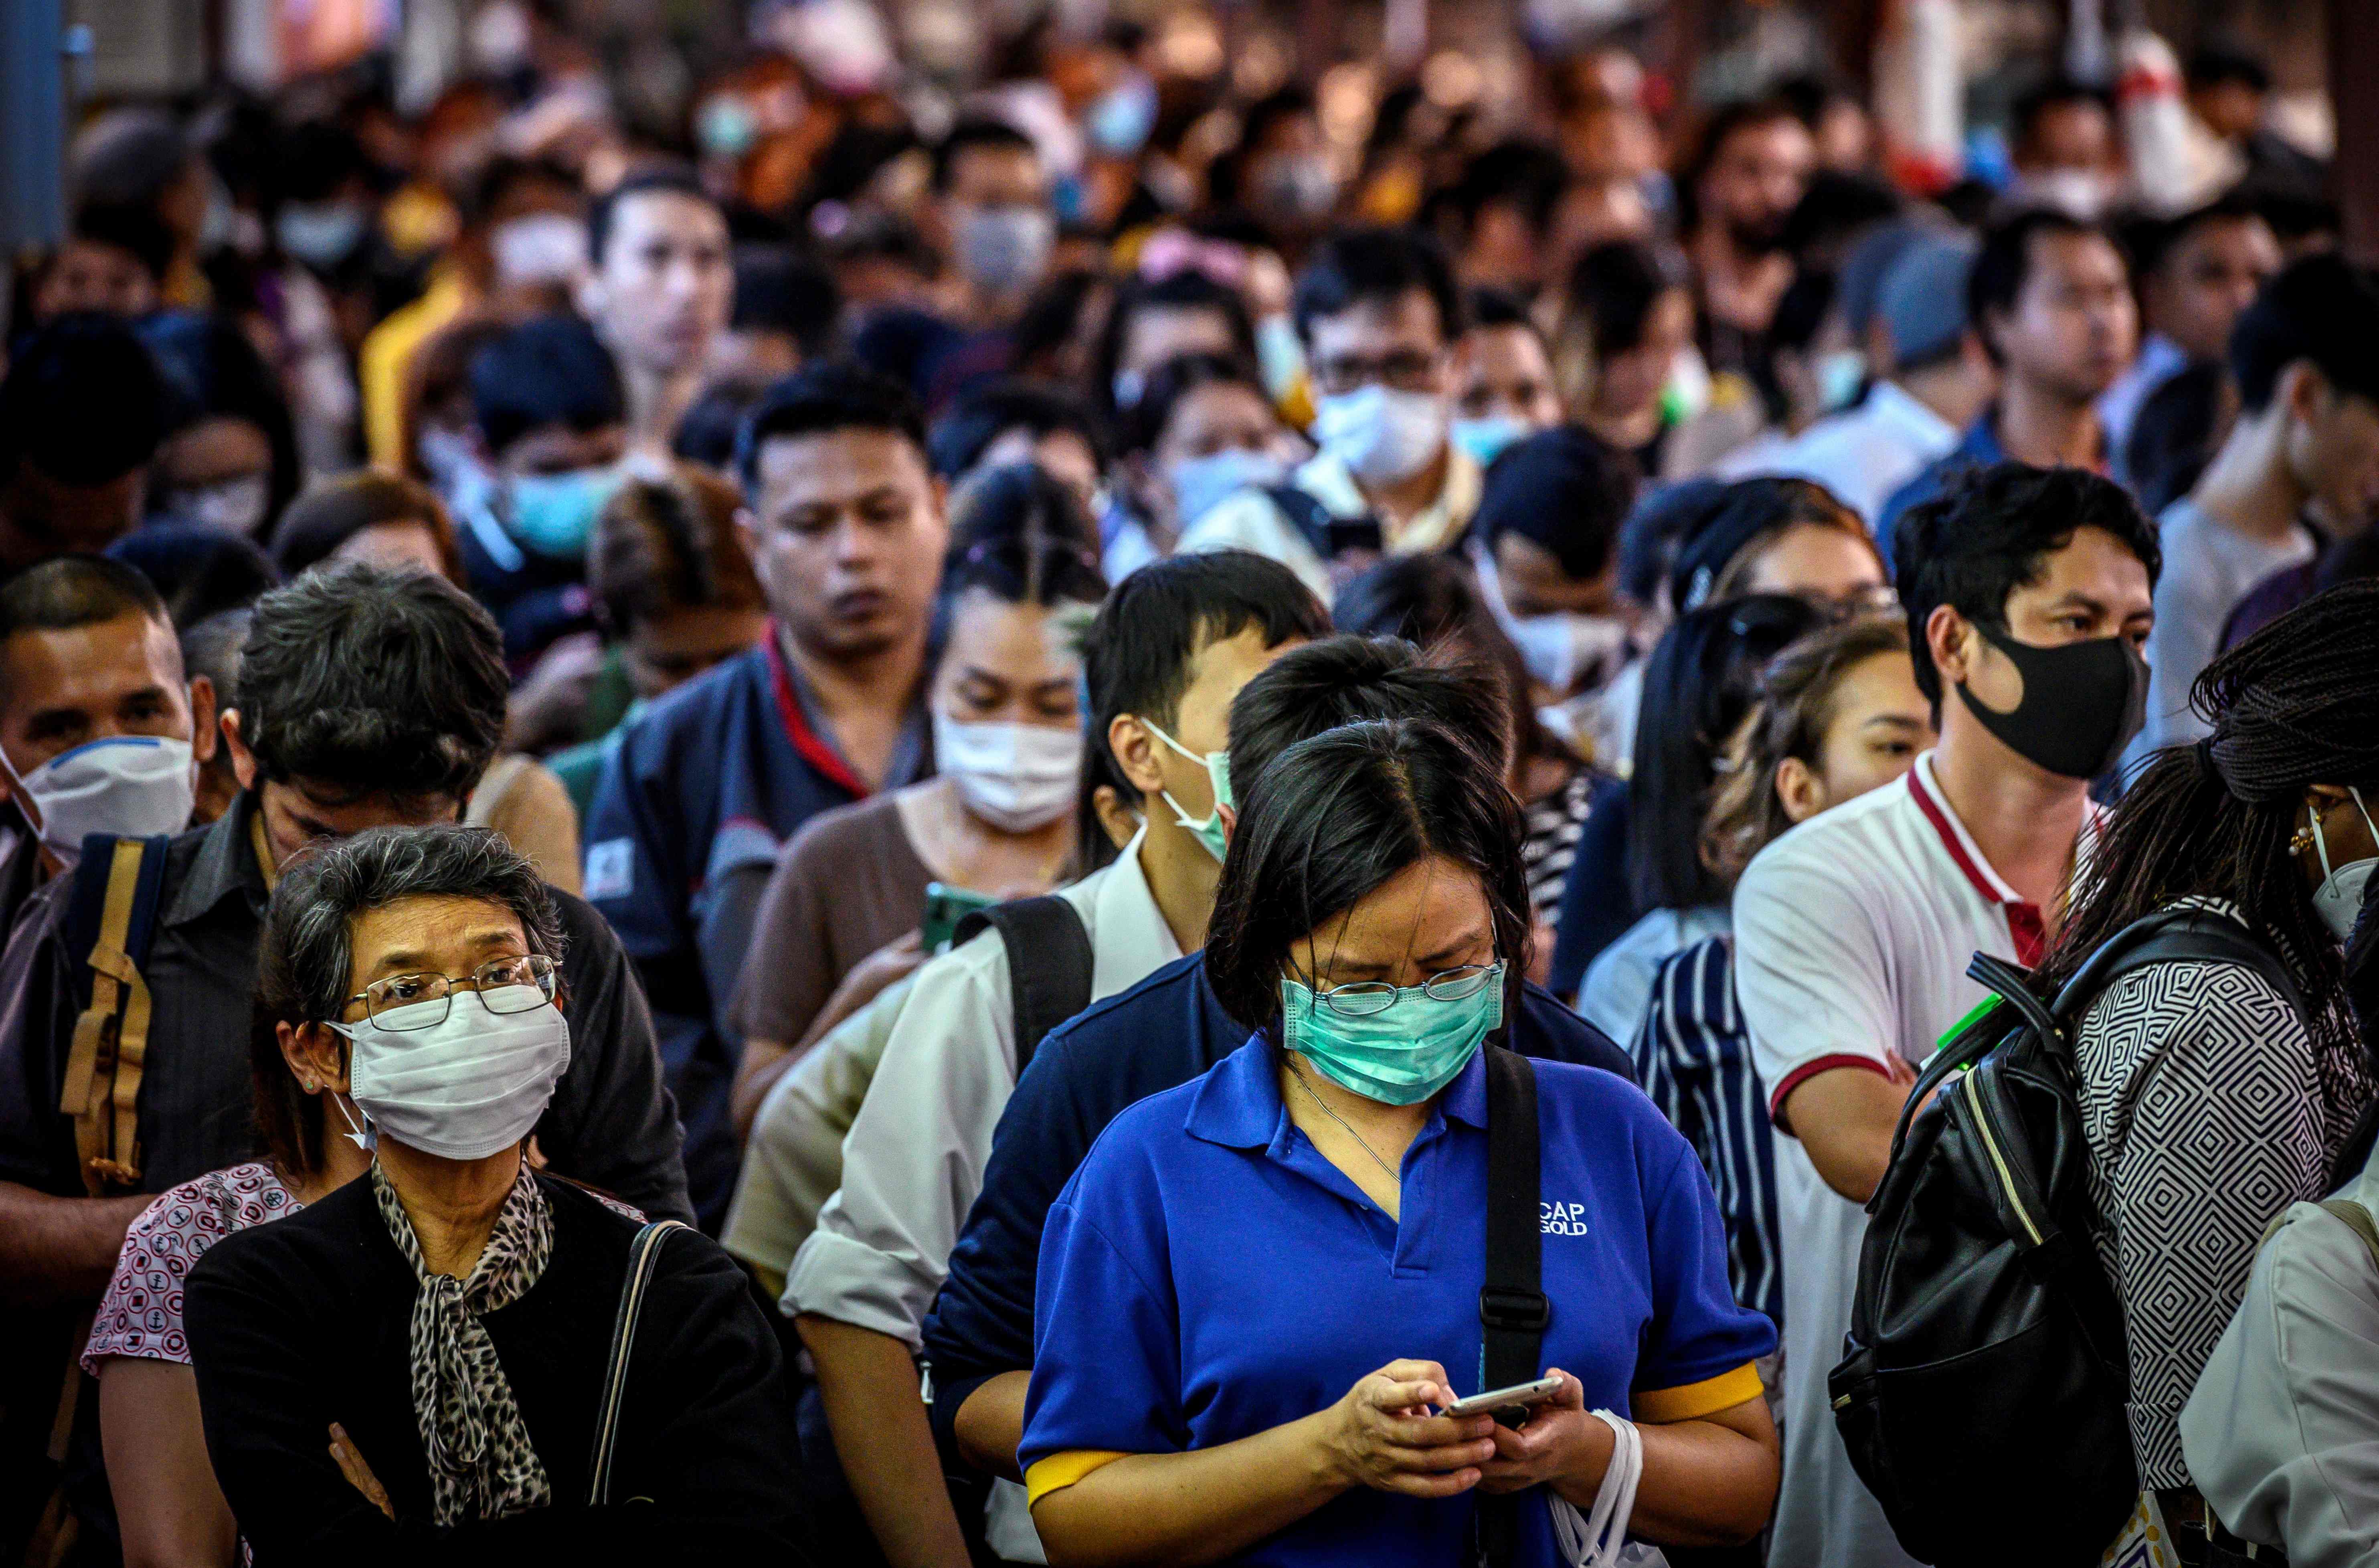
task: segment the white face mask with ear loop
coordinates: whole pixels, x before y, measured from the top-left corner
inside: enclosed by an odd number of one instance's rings
[[[2374,868],[2379,868],[2379,856],[2332,865],[2318,812],[2308,802],[2307,810],[2312,835],[2325,876],[2311,899],[2315,913],[2341,944],[2350,939],[2363,903],[2365,890]],[[2349,794],[2375,840],[2379,840],[2379,832],[2356,787],[2349,785]]]

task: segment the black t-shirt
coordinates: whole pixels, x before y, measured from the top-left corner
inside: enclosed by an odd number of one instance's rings
[[[569,1184],[539,1176],[553,1218],[553,1248],[544,1274],[519,1300],[482,1319],[551,1486],[551,1508],[499,1521],[444,1528],[432,1526],[431,1489],[410,1386],[409,1329],[417,1282],[380,1218],[368,1178],[356,1181],[294,1215],[225,1237],[189,1273],[186,1318],[212,1465],[258,1563],[460,1563],[576,1557],[621,1562],[802,1563],[807,1557],[792,1457],[795,1441],[777,1339],[742,1270],[710,1239],[686,1231],[668,1236],[642,1308],[619,1426],[611,1497],[607,1508],[586,1506],[596,1415],[634,1224]],[[345,1480],[328,1450],[330,1423],[340,1422],[387,1492],[397,1517],[387,1519]]]

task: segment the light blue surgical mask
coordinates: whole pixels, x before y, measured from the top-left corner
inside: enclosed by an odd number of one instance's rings
[[[1184,528],[1230,496],[1244,489],[1274,488],[1288,479],[1287,465],[1271,452],[1236,447],[1176,461],[1165,468],[1165,476],[1174,493],[1176,518]]]
[[[1419,986],[1341,987],[1322,995],[1296,979],[1283,979],[1283,1043],[1347,1091],[1387,1104],[1411,1105],[1431,1098],[1457,1078],[1503,1019],[1505,966],[1500,961],[1451,981],[1440,975]],[[1346,1010],[1359,999],[1366,1011]]]
[[[1231,796],[1227,751],[1218,751],[1201,755],[1187,749],[1159,728],[1143,718],[1141,722],[1165,744],[1185,758],[1207,768],[1215,806],[1203,820],[1191,818],[1167,790],[1160,790],[1160,797],[1175,811],[1177,825],[1191,832],[1219,863],[1226,852],[1226,834],[1220,816],[1224,806],[1236,806]]]
[[[1847,408],[1856,402],[1866,377],[1866,356],[1856,349],[1839,349],[1820,356],[1817,365],[1817,376],[1822,409],[1829,413]]]
[[[616,470],[602,467],[547,475],[515,475],[508,480],[506,521],[511,533],[531,551],[553,559],[573,559],[583,555],[596,520],[622,480]]]
[[[1482,468],[1491,464],[1504,450],[1533,433],[1534,427],[1519,417],[1505,413],[1475,418],[1456,418],[1452,422],[1451,435],[1454,444]]]

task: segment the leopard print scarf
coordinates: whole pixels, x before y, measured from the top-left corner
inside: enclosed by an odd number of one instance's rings
[[[435,1524],[445,1526],[501,1517],[549,1506],[551,1490],[492,1343],[478,1319],[519,1300],[537,1283],[550,1258],[554,1234],[546,1200],[526,1167],[506,1198],[485,1248],[465,1281],[427,1270],[413,1226],[383,1170],[375,1163],[370,1175],[380,1214],[420,1284],[411,1312],[409,1334],[412,1401],[431,1478]]]

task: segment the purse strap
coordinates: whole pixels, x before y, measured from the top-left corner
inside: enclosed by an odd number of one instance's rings
[[[1482,1334],[1479,1391],[1499,1388],[1535,1379],[1551,1309],[1541,1288],[1540,1146],[1537,1086],[1533,1063],[1526,1056],[1491,1043],[1485,1047],[1488,1108],[1488,1180],[1485,1224],[1485,1282],[1479,1296]],[[1477,1560],[1498,1568],[1514,1561],[1518,1533],[1513,1499],[1486,1499],[1477,1512]]]
[[[614,1325],[604,1385],[598,1408],[596,1440],[589,1465],[589,1506],[600,1506],[608,1503],[620,1411],[623,1401],[629,1361],[642,1304],[663,1243],[671,1231],[690,1228],[674,1220],[660,1220],[645,1224],[633,1239]]]

